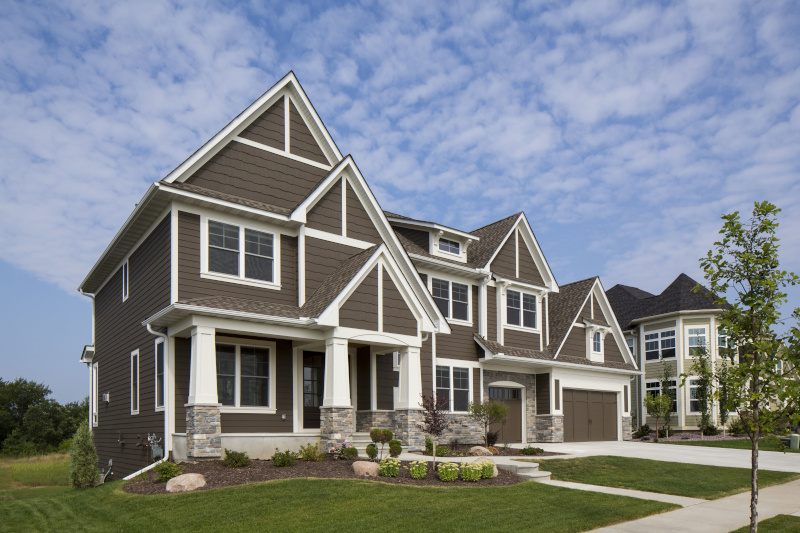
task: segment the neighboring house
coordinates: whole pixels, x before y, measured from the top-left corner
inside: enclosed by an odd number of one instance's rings
[[[512,407],[500,442],[630,439],[630,378],[639,373],[597,277],[559,287],[522,212],[471,232],[383,212],[351,156],[342,156],[293,74],[289,73],[165,178],[151,186],[78,288],[93,299],[93,344],[85,348],[81,360],[90,366],[90,415],[101,464],[113,459],[116,474],[128,474],[148,464],[146,437],[154,433],[174,459],[218,457],[223,448],[245,451],[256,457],[269,457],[276,447],[294,449],[307,442],[319,442],[325,447],[377,426],[391,427],[409,449],[422,448],[420,400],[423,394],[445,395],[455,423],[449,436],[475,443],[482,435],[465,414],[469,403],[497,397]]]
[[[661,379],[665,366],[669,366],[672,376],[671,393],[674,397],[672,427],[679,430],[698,430],[700,420],[699,406],[696,398],[698,380],[691,378],[692,356],[700,346],[708,350],[715,365],[720,361],[719,348],[727,342],[725,335],[718,327],[718,318],[724,308],[715,304],[713,295],[703,287],[698,293],[692,290],[698,283],[685,274],[681,274],[658,296],[634,287],[616,285],[607,291],[607,297],[623,329],[629,349],[645,374],[633,378],[634,422],[637,426],[646,423],[654,427],[655,419],[646,415],[643,402],[644,393],[663,394]],[[712,423],[718,425],[718,410],[715,405],[712,415]],[[684,389],[679,386],[682,372],[688,375]]]

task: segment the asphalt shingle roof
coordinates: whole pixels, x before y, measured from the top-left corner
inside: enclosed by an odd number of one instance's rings
[[[548,294],[549,324],[550,330],[548,351],[553,356],[567,335],[568,335],[573,322],[580,311],[585,300],[598,277],[593,277],[559,286],[559,293],[552,293]]]
[[[495,354],[503,354],[517,357],[547,361],[554,361],[550,354],[537,350],[522,348],[505,346],[493,341],[489,341],[474,334],[474,338]],[[558,362],[592,367],[609,368],[624,370],[635,370],[633,366],[627,363],[609,362],[594,362],[584,358],[573,356],[559,356]]]
[[[343,261],[306,302],[302,308],[303,315],[312,318],[318,317],[334,300],[355,276],[364,265],[372,256],[379,245],[375,245]]]
[[[291,214],[292,210],[248,199],[241,197],[186,183],[175,182],[169,183],[163,181],[159,183],[159,187],[166,188],[172,188],[189,192],[204,196],[245,206],[281,215],[288,216]]]
[[[301,309],[296,306],[281,304],[270,302],[223,296],[212,296],[210,297],[203,297],[180,300],[176,303],[187,305],[197,306],[212,309],[217,309],[250,313],[289,318],[299,318],[302,316]]]

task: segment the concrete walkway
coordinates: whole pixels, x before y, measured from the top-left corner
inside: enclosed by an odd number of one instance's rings
[[[750,524],[749,491],[737,495],[697,504],[669,512],[594,530],[605,533],[631,533],[645,531],[703,533],[726,533]],[[760,521],[782,514],[800,516],[800,479],[786,484],[769,487],[759,491],[758,513]]]
[[[579,490],[617,495],[664,502],[678,505],[685,507],[696,505],[708,502],[709,500],[665,494],[618,488],[563,481],[549,480],[540,483]]]

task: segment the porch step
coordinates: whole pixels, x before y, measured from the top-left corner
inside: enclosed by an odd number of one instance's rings
[[[352,435],[348,442],[358,450],[360,456],[366,457],[366,447],[373,442],[372,441],[368,432],[357,432],[352,434]],[[388,455],[389,451],[388,442],[384,448],[384,455]],[[381,447],[379,443],[377,445],[379,452]],[[401,440],[401,445],[405,447],[402,442]]]
[[[530,481],[542,482],[549,481],[551,476],[551,472],[541,471],[540,472],[538,463],[522,463],[518,464],[497,464],[497,467],[511,472]]]

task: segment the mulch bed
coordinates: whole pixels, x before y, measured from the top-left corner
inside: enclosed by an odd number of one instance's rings
[[[565,455],[562,453],[544,451],[536,455],[523,455],[518,448],[511,448],[495,447],[499,453],[497,455],[502,456],[537,457]],[[437,461],[439,458],[456,457],[465,457],[470,455],[469,451],[474,445],[462,445],[460,444],[454,447],[449,445],[443,445],[449,449],[447,456],[437,456]],[[423,455],[430,457],[432,453],[425,451]]]
[[[659,438],[659,442],[690,441],[698,441],[702,440],[706,441],[743,439],[748,437],[746,435],[734,434],[730,434],[728,431],[723,437],[722,433],[712,436],[703,436],[702,439],[699,431],[692,432],[689,431],[685,432],[675,432],[672,436]],[[653,442],[655,435],[655,431],[651,431],[649,436],[645,440],[638,438],[631,439],[634,442]]]
[[[180,464],[184,467],[183,473],[199,473],[205,476],[207,485],[202,490],[266,481],[297,478],[365,479],[394,484],[447,487],[460,486],[478,487],[515,485],[526,479],[499,468],[497,477],[473,482],[459,480],[452,482],[441,482],[437,475],[429,470],[428,475],[422,481],[411,478],[408,468],[409,462],[402,460],[400,472],[397,478],[355,476],[351,461],[326,457],[322,462],[297,461],[293,467],[276,467],[270,460],[252,460],[248,467],[240,468],[230,468],[223,466],[219,460]],[[151,470],[144,481],[133,480],[124,487],[125,491],[136,494],[166,494],[166,483],[158,483],[154,481],[155,475]]]

